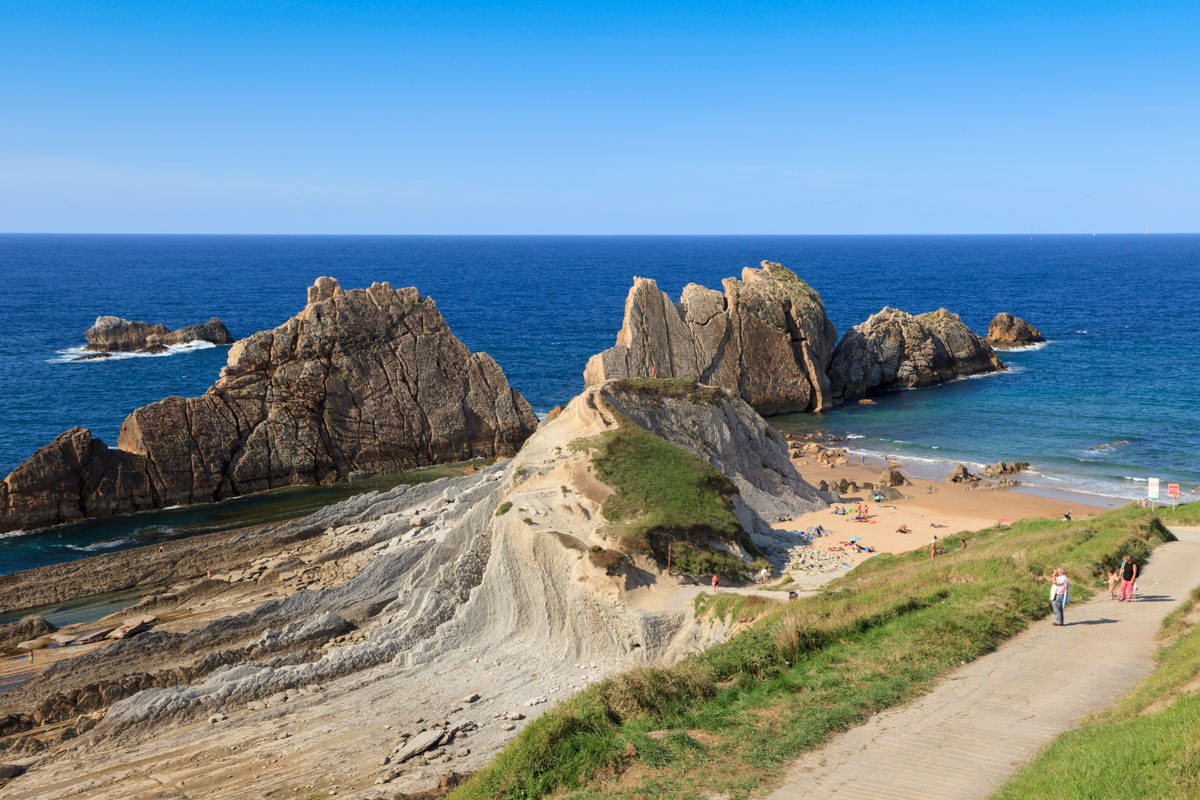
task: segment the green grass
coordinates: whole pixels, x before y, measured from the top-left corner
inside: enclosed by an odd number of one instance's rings
[[[925,693],[941,675],[988,652],[1048,613],[1046,576],[1053,567],[1066,567],[1081,601],[1101,584],[1105,568],[1127,551],[1140,560],[1170,535],[1152,512],[1132,506],[1079,522],[1025,521],[968,535],[972,546],[930,560],[925,552],[874,557],[815,596],[777,604],[731,639],[667,668],[642,668],[613,677],[583,691],[531,723],[489,766],[450,796],[456,800],[492,799],[525,800],[550,796],[576,798],[685,798],[720,793],[739,799],[779,778],[790,760],[876,712]],[[721,614],[742,613],[731,601],[721,600]]]
[[[742,561],[734,550],[760,555],[731,510],[737,489],[725,476],[701,458],[650,433],[625,418],[616,428],[588,439],[571,442],[572,450],[590,450],[597,478],[614,489],[602,506],[601,513],[609,524],[604,532],[624,553],[650,555],[661,565],[666,565],[670,549],[671,571],[696,575],[716,573],[727,579],[742,580],[762,565]]]
[[[1084,725],[1060,736],[993,796],[994,800],[1065,800],[1084,797],[1104,800],[1130,798],[1200,797],[1200,624],[1200,587],[1195,588],[1186,601],[1164,619],[1161,632],[1166,643],[1158,652],[1156,669],[1112,707],[1092,716]],[[1167,524],[1200,524],[1200,503],[1160,511]]]
[[[513,504],[508,501],[503,501],[497,508],[495,512],[495,516],[501,516],[508,512],[512,508]]]

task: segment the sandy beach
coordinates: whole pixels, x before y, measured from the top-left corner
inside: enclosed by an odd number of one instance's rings
[[[1097,496],[1049,497],[1019,487],[1002,489],[968,489],[965,485],[911,478],[912,485],[898,488],[905,497],[878,503],[871,499],[871,490],[861,490],[844,496],[845,503],[776,523],[775,527],[788,530],[805,530],[819,525],[831,533],[814,541],[815,548],[827,549],[855,537],[878,552],[895,553],[928,548],[936,535],[939,540],[960,532],[977,530],[1026,518],[1059,518],[1069,509],[1075,519],[1085,518],[1120,504],[1117,500]],[[867,457],[864,464],[829,466],[812,457],[805,456],[791,459],[801,475],[814,486],[823,480],[831,484],[845,479],[859,484],[878,483],[881,472],[891,463],[905,473],[904,462]],[[848,548],[842,553],[844,563],[854,566],[870,557],[870,553],[853,552]],[[855,521],[853,513],[857,505],[864,505],[868,508],[867,522]],[[843,516],[832,512],[838,507],[845,507],[851,512]],[[906,534],[897,531],[903,526],[911,532]]]

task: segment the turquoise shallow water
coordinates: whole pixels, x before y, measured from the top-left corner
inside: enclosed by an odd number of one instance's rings
[[[172,394],[199,395],[212,383],[225,360],[226,348],[200,349],[166,356],[70,363],[67,359],[97,315],[112,314],[176,326],[221,316],[236,337],[280,324],[304,306],[306,288],[319,275],[335,275],[347,288],[384,280],[432,294],[456,334],[473,349],[490,352],[539,413],[577,394],[587,356],[612,345],[622,317],[624,298],[634,274],[654,278],[675,297],[690,280],[717,288],[720,280],[766,258],[787,264],[821,293],[839,334],[887,304],[917,313],[947,306],[980,333],[997,311],[1008,310],[1036,324],[1051,341],[1037,350],[1001,354],[1014,368],[1004,374],[878,397],[878,406],[847,406],[826,414],[780,419],[778,424],[862,436],[853,443],[868,452],[901,454],[940,476],[951,461],[1027,460],[1035,464],[1029,482],[1130,498],[1141,495],[1148,475],[1194,487],[1200,484],[1200,409],[1195,349],[1200,336],[1200,235],[1114,236],[545,237],[101,236],[0,235],[0,320],[0,473],[5,473],[67,427],[82,424],[112,444],[122,419],[134,408]],[[3,539],[0,573],[15,553],[15,540]]]

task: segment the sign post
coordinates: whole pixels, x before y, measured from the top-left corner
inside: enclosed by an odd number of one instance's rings
[[[1168,494],[1171,498],[1172,506],[1172,510],[1174,510],[1177,499],[1180,495],[1180,485],[1176,483],[1168,484]]]
[[[1155,507],[1153,503],[1159,499],[1159,495],[1160,483],[1158,478],[1154,477],[1148,479],[1148,497],[1151,502],[1151,507]]]

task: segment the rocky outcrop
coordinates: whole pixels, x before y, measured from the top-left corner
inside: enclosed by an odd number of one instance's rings
[[[34,639],[54,633],[58,629],[39,615],[30,615],[11,623],[0,625],[0,651],[8,650],[20,642]]]
[[[1045,341],[1043,335],[1034,327],[1026,321],[1007,312],[1001,312],[994,317],[989,325],[987,340],[995,348],[1018,348]]]
[[[836,402],[852,400],[874,392],[934,385],[959,377],[1006,369],[989,344],[969,330],[958,316],[944,309],[919,315],[912,314],[886,307],[865,322],[847,331],[835,349],[829,370],[831,391]]]
[[[606,404],[651,433],[701,456],[731,480],[737,488],[741,499],[765,519],[774,520],[781,517],[825,508],[830,498],[802,479],[791,462],[787,440],[734,393],[716,389],[711,400],[698,402],[694,395],[656,396],[652,389],[638,381],[619,380],[603,384],[599,393]],[[743,527],[755,534],[765,533],[754,530],[744,518]]]
[[[684,378],[736,392],[759,413],[767,415],[828,408],[833,405],[826,374],[836,341],[836,331],[817,292],[780,264],[764,261],[761,269],[744,268],[741,280],[730,278],[723,281],[724,293],[693,284],[685,286],[680,301],[676,304],[649,279],[636,278],[626,300],[624,321],[614,347],[590,358],[584,374],[586,385],[593,386],[614,378]]]
[[[899,468],[890,465],[881,472],[878,482],[880,487],[887,487],[908,486],[913,484],[907,477],[903,475]]]
[[[526,400],[509,386],[498,364],[484,353],[473,354],[452,334],[431,298],[422,298],[414,287],[394,290],[386,283],[344,292],[333,278],[321,278],[309,291],[309,302],[303,311],[278,328],[253,335],[234,344],[218,381],[201,398],[172,397],[136,410],[123,422],[115,451],[81,427],[67,431],[15,469],[0,486],[0,531],[40,526],[143,509],[202,502],[284,486],[338,481],[357,469],[384,474],[435,463],[514,454],[538,423]]]
[[[171,345],[202,341],[220,345],[231,344],[233,339],[228,330],[219,318],[213,316],[208,322],[184,327],[171,331],[163,325],[128,320],[114,316],[99,316],[92,327],[86,331],[87,349],[100,352],[161,352]]]
[[[979,477],[971,473],[964,464],[959,463],[946,475],[945,482],[953,484],[970,483],[978,481]]]
[[[1001,461],[984,467],[980,471],[980,475],[984,477],[995,478],[1017,474],[1029,468],[1030,463],[1021,461],[1017,462],[1005,462]]]

